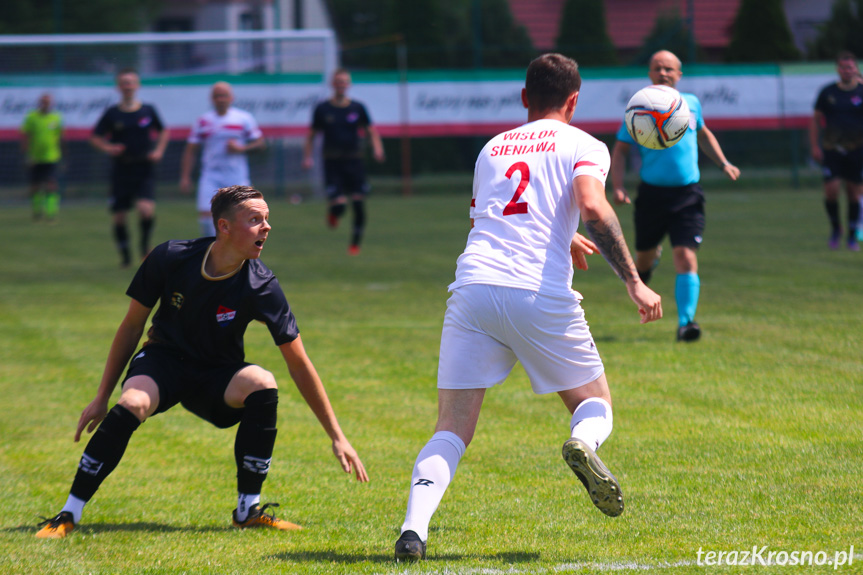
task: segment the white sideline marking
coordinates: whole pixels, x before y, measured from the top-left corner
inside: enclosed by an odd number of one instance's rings
[[[590,563],[566,563],[547,568],[527,567],[523,568],[515,566],[511,566],[506,569],[477,567],[460,569],[460,568],[445,567],[441,570],[430,571],[422,570],[423,575],[505,575],[580,572],[587,570],[591,572],[615,572],[638,571],[650,571],[658,569],[662,569],[688,567],[695,564],[691,561],[683,560],[672,563],[662,562],[654,565],[634,562]]]

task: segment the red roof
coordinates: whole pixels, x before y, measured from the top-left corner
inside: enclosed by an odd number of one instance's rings
[[[536,48],[540,50],[553,49],[557,38],[560,17],[565,0],[510,0],[511,10],[515,21],[525,26]]]
[[[681,17],[686,18],[689,4],[694,4],[696,42],[704,48],[724,48],[730,41],[733,23],[741,0],[604,0],[609,37],[617,48],[638,48],[652,31],[659,14],[675,10]],[[536,48],[540,50],[553,49],[558,32],[559,22],[565,0],[509,0],[514,19],[525,26]]]

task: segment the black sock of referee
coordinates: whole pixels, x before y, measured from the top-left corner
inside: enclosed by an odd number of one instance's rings
[[[125,223],[115,223],[113,227],[113,234],[115,242],[122,258],[122,264],[127,267],[130,264],[131,258],[128,239],[128,230]]]
[[[366,218],[363,200],[352,200],[353,220],[353,227],[351,245],[356,246],[360,245],[366,221]]]
[[[131,436],[141,423],[138,418],[124,407],[118,404],[111,409],[90,440],[81,458],[70,492],[75,497],[84,501],[89,501],[107,476],[114,470],[122,458]]]
[[[141,256],[145,257],[149,254],[150,248],[150,240],[153,227],[154,227],[155,217],[153,217],[139,219],[141,236],[140,243]]]
[[[856,231],[860,216],[860,201],[853,199],[849,201],[848,214],[848,239],[851,240],[856,238]]]
[[[241,509],[243,499],[242,495],[256,495],[260,493],[270,467],[277,431],[276,426],[277,420],[278,390],[274,388],[255,391],[246,398],[244,409],[235,440],[235,458],[237,466],[237,479],[238,493],[241,495],[237,510],[238,520],[244,521],[249,509]]]
[[[838,200],[833,200],[825,199],[825,206],[831,226],[832,232],[835,234],[839,233],[841,229],[839,211],[839,205]]]

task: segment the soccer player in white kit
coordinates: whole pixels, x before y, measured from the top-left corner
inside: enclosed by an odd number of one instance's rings
[[[180,187],[183,194],[191,191],[191,176],[200,147],[202,148],[201,169],[197,192],[198,219],[202,236],[216,236],[210,208],[211,199],[220,188],[236,185],[251,185],[246,153],[266,147],[263,135],[254,117],[248,112],[232,106],[234,97],[231,85],[226,82],[215,82],[211,91],[213,109],[200,116],[191,130],[181,161],[181,174]]]
[[[621,486],[595,453],[612,430],[611,398],[602,363],[580,307],[581,295],[572,289],[573,266],[587,270],[585,256],[598,249],[622,280],[644,323],[662,318],[661,298],[640,280],[613,208],[606,199],[604,186],[611,158],[604,144],[570,124],[577,102],[581,81],[576,62],[558,54],[546,54],[534,60],[528,68],[521,101],[528,110],[528,123],[492,138],[482,150],[476,163],[470,212],[471,228],[464,253],[459,257],[442,330],[438,377],[439,413],[434,435],[420,452],[414,466],[406,515],[395,549],[396,560],[417,560],[425,557],[429,523],[475,431],[485,391],[504,382],[517,360],[524,366],[535,394],[558,393],[571,414],[569,439],[563,444],[563,458],[586,488],[593,503],[606,515],[617,516],[624,510]],[[593,241],[575,233],[580,217]]]

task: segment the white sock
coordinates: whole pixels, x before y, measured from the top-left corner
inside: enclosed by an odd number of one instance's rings
[[[70,494],[61,512],[72,512],[74,524],[78,525],[82,517],[83,509],[87,502],[80,499]]]
[[[613,423],[612,409],[609,403],[603,399],[596,397],[585,400],[577,406],[572,416],[571,423],[571,437],[582,440],[592,449],[597,450],[608,437],[612,431]]]
[[[402,533],[408,530],[414,531],[423,541],[427,540],[429,523],[454,475],[460,459],[464,454],[466,447],[464,443],[455,433],[445,431],[435,433],[418,455],[412,474],[411,485],[405,521],[401,529]]]
[[[238,502],[236,512],[236,517],[239,522],[245,521],[248,517],[249,511],[253,506],[260,503],[261,498],[260,494],[248,494],[238,493]]]
[[[211,216],[199,216],[199,224],[201,233],[201,237],[210,237],[216,235],[215,225],[214,224]]]

